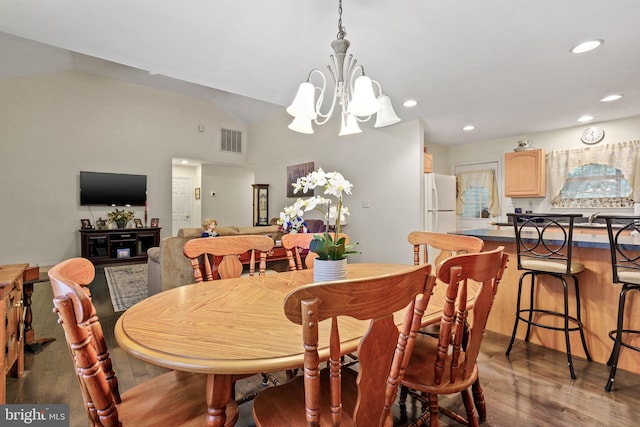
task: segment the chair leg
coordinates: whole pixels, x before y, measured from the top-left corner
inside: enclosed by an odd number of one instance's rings
[[[529,308],[526,334],[525,335],[525,342],[529,342],[532,323],[533,321],[534,304],[535,292],[535,286],[536,274],[533,272],[530,273],[531,277],[530,289],[529,302]]]
[[[485,421],[487,417],[486,404],[483,391],[478,377],[474,383],[473,382],[472,389],[473,397],[475,406],[478,412],[478,416],[480,421],[481,422]]]
[[[574,275],[572,275],[574,281],[576,301],[577,312],[576,317],[578,323],[581,340],[586,357],[588,361],[592,361],[592,358],[589,352],[587,347],[583,324],[581,318],[581,303],[578,278]]]
[[[466,410],[468,425],[475,427],[478,427],[479,423],[475,413],[474,404],[469,389],[466,389],[461,392],[462,399]]]
[[[514,325],[512,335],[509,344],[505,353],[509,357],[515,339],[518,325],[520,317],[521,307],[521,302],[522,284],[524,276],[528,273],[523,273],[525,274],[521,275],[519,280],[516,304],[516,311]]]
[[[440,427],[439,418],[439,413],[440,411],[438,399],[438,394],[429,394],[428,398],[428,402],[430,417],[430,427]]]
[[[615,379],[616,371],[621,348],[623,328],[624,310],[626,298],[626,294],[628,290],[628,286],[623,285],[619,298],[619,303],[617,321],[617,328],[615,332],[615,340],[611,355],[607,363],[610,367],[610,371],[609,378],[605,387],[605,391],[611,391],[612,386]]]
[[[564,277],[559,277],[562,281],[563,285],[564,299],[564,330],[566,346],[566,351],[568,363],[570,374],[572,379],[576,379],[576,377],[573,366],[572,359],[570,340],[569,331],[569,320],[568,285]]]

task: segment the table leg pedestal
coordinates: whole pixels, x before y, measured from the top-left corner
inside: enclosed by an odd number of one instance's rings
[[[208,407],[208,414],[206,422],[207,427],[221,427],[234,426],[238,418],[238,406],[232,398],[233,383],[234,379],[232,375],[227,375],[209,374],[207,380],[206,398]]]

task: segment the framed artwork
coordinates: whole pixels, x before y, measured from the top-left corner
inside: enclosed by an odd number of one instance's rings
[[[117,248],[116,251],[117,258],[129,258],[130,256],[130,248]]]
[[[159,218],[151,218],[150,227],[154,228],[159,226]]]
[[[198,188],[195,188],[195,200],[200,200],[201,196],[201,194],[200,187],[196,187]]]
[[[302,197],[305,195],[299,193],[295,194],[292,184],[296,182],[298,178],[303,177],[310,173],[314,171],[314,162],[308,162],[302,164],[287,166],[287,183],[286,181],[287,194],[286,192],[287,197]],[[313,193],[308,193],[307,196],[313,195]]]
[[[141,220],[142,219],[136,218],[134,220],[135,228],[144,228],[144,226]]]
[[[91,223],[89,219],[81,219],[81,228],[84,229],[91,229],[92,227]]]

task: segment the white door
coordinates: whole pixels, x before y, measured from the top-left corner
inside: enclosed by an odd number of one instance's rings
[[[172,179],[172,235],[177,235],[177,231],[181,228],[186,228],[191,227],[191,204],[192,182],[190,178],[179,177]]]

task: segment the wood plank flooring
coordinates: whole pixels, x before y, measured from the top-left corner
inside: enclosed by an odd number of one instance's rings
[[[483,426],[592,426],[601,425],[634,426],[640,422],[640,376],[619,369],[613,391],[609,393],[603,391],[609,371],[607,366],[574,356],[574,363],[578,379],[571,381],[564,353],[517,341],[508,359],[504,354],[509,338],[487,331],[480,358],[481,380],[487,403],[488,418]],[[26,352],[25,373],[21,380],[8,378],[7,389],[8,403],[68,403],[70,407],[70,427],[88,426],[79,389],[61,327],[56,323],[57,317],[52,311],[52,295],[49,282],[36,284],[33,299],[34,326],[37,338],[54,337],[55,341],[43,347],[43,351],[37,354]],[[121,390],[125,390],[165,370],[137,360],[118,348],[113,336],[113,329],[119,314],[113,311],[103,270],[99,268],[91,288],[94,300],[105,334]],[[243,381],[237,385],[237,393],[261,390],[260,375]],[[253,427],[250,403],[241,405],[240,427]],[[457,411],[463,411],[458,395],[441,399],[442,404]],[[395,425],[402,427],[408,424],[399,420],[399,412],[397,404],[394,408]],[[450,426],[458,424],[441,416],[441,425]],[[409,415],[419,415],[409,400]],[[636,356],[640,363],[640,352]]]

